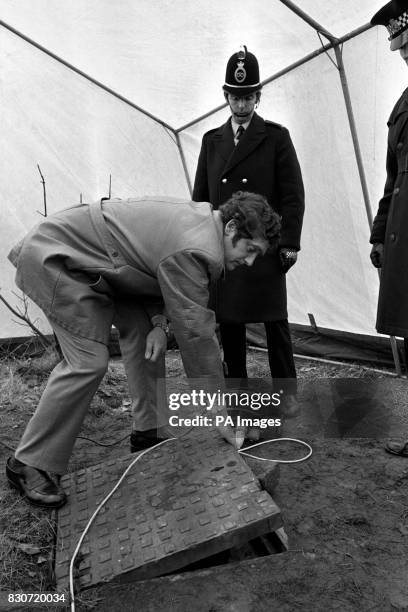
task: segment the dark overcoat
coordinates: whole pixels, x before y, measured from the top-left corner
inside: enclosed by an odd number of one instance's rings
[[[383,196],[379,203],[378,211],[373,224],[370,243],[384,243],[384,256],[381,274],[376,329],[380,333],[408,338],[408,89],[406,89],[395,106],[388,121],[389,130],[388,137],[387,166],[387,177]]]
[[[264,120],[255,113],[236,147],[230,120],[218,128],[204,134],[196,174],[193,195],[194,201],[209,201],[216,209],[235,192],[241,190],[259,193],[265,196],[270,204],[282,217],[281,245],[299,250],[304,208],[304,191],[301,173],[296,153],[287,129],[279,124]],[[287,319],[286,290],[285,275],[280,268],[278,248],[263,257],[258,257],[252,268],[241,267],[227,274],[225,279],[218,284],[215,304],[218,320],[224,322],[254,322]]]

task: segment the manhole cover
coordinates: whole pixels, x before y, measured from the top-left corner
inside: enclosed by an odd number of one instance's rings
[[[202,429],[183,438],[170,441],[144,455],[132,468],[119,488],[100,511],[85,538],[79,554],[75,576],[81,588],[90,587],[103,581],[134,580],[149,578],[175,571],[189,564],[277,529],[282,525],[279,509],[267,492],[261,490],[259,483],[246,463],[233,448],[222,439],[210,434],[204,437]],[[68,588],[70,560],[83,530],[97,507],[114,486],[128,465],[135,459],[135,455],[128,455],[65,476],[61,482],[69,496],[69,503],[59,511],[55,568],[58,590]]]

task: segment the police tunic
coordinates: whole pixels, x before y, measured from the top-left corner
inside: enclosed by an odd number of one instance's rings
[[[389,130],[386,168],[387,176],[383,196],[379,203],[378,211],[373,224],[370,243],[384,243],[384,255],[380,283],[376,328],[379,333],[404,337],[408,338],[408,177],[408,89],[406,89],[395,106],[388,121]]]
[[[216,209],[238,190],[260,193],[265,196],[270,204],[282,217],[282,228],[279,246],[300,250],[300,239],[304,210],[304,191],[300,167],[288,130],[283,126],[263,119],[254,112],[251,122],[240,140],[238,146],[234,146],[233,134],[230,120],[219,128],[207,132],[203,138],[194,185],[193,201],[210,201]],[[285,275],[281,270],[278,253],[276,249],[263,257],[258,257],[252,268],[241,267],[227,274],[225,280],[219,283],[216,299],[216,312],[219,321],[232,323],[282,320],[287,318],[286,287]]]

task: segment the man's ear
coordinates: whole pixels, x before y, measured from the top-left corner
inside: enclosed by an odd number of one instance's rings
[[[236,223],[235,220],[231,219],[232,220],[228,221],[226,225],[225,224],[224,233],[226,235],[231,235],[235,233],[237,229]]]
[[[224,97],[228,105],[229,105],[229,103],[228,92],[224,91],[223,90],[224,96]]]

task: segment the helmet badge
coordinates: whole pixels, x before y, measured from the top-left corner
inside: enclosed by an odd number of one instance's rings
[[[242,84],[245,79],[247,75],[246,71],[244,67],[244,62],[242,61],[238,61],[237,63],[237,67],[234,73],[234,77],[237,83]]]

